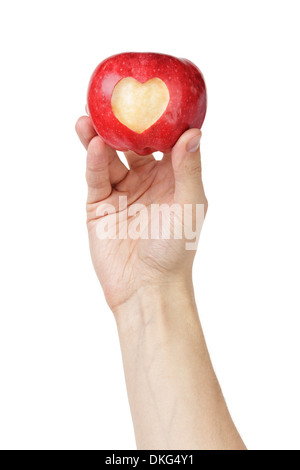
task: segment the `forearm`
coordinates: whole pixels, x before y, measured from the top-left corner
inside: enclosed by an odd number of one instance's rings
[[[232,421],[212,366],[201,327],[196,307],[191,283],[172,285],[164,285],[140,289],[138,293],[115,312],[117,321],[129,399],[138,449],[246,449]]]

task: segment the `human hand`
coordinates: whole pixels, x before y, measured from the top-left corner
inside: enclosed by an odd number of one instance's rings
[[[189,239],[186,229],[197,229],[197,218],[195,210],[192,217],[177,218],[177,211],[172,225],[171,236],[166,236],[162,227],[163,237],[144,236],[159,228],[160,221],[153,217],[152,209],[154,204],[181,207],[202,205],[204,215],[207,209],[207,202],[202,183],[199,145],[201,133],[198,129],[190,129],[182,135],[170,153],[165,155],[161,161],[156,161],[152,155],[142,157],[130,152],[125,153],[130,170],[121,162],[116,152],[107,146],[94,130],[89,117],[82,117],[77,121],[76,130],[87,151],[87,181],[88,185],[87,220],[91,252],[94,266],[108,303],[115,315],[118,328],[129,400],[138,449],[172,449],[245,450],[245,446],[231,418],[211,363],[199,319],[194,296],[191,275],[196,246],[191,250],[186,250]],[[139,237],[132,236],[129,224],[141,222],[138,210],[146,211],[148,224],[141,228]],[[105,222],[115,229],[117,237],[102,239],[100,229]],[[177,238],[173,236],[182,224],[185,236]],[[126,203],[119,206],[121,196],[127,196]],[[122,218],[116,220],[116,214]]]
[[[87,212],[87,222],[92,260],[107,301],[114,313],[127,301],[144,286],[167,285],[180,286],[190,282],[195,249],[187,250],[186,245],[189,241],[186,236],[187,231],[191,233],[196,222],[196,212],[182,221],[175,215],[174,221],[171,225],[171,236],[165,239],[160,236],[158,240],[149,235],[149,226],[155,231],[160,230],[151,210],[154,204],[171,206],[175,204],[183,209],[185,205],[203,205],[205,214],[207,210],[207,202],[202,183],[199,145],[201,133],[198,129],[190,129],[183,134],[170,153],[164,155],[162,161],[156,161],[152,154],[142,157],[131,152],[125,153],[130,170],[123,164],[114,150],[107,146],[94,130],[91,120],[88,116],[83,116],[77,121],[76,130],[81,142],[87,150],[87,167],[86,176],[88,187]],[[139,214],[134,212],[139,209],[141,203],[145,208],[149,224],[141,229],[141,235],[138,239],[131,237],[130,227],[139,223]],[[103,228],[106,223],[118,234],[114,239],[100,239],[99,234],[99,222]],[[175,240],[172,234],[182,224],[183,237]],[[115,213],[104,214],[108,206],[113,206]],[[116,213],[120,216],[120,220],[115,220]],[[121,196],[124,205],[119,206]],[[121,231],[122,240],[118,235]]]

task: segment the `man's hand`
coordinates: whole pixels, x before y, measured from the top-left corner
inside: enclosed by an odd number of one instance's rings
[[[131,152],[125,153],[129,166],[129,171],[119,159],[117,153],[107,146],[95,132],[88,117],[81,117],[77,123],[76,129],[82,142],[87,149],[87,172],[88,194],[87,208],[90,245],[94,265],[108,302],[115,315],[119,334],[128,393],[138,449],[246,449],[232,421],[212,366],[202,331],[195,302],[191,275],[196,246],[192,251],[186,249],[188,240],[186,229],[198,229],[196,211],[189,217],[183,219],[176,213],[172,226],[173,235],[178,235],[178,229],[182,227],[184,236],[166,236],[162,225],[163,236],[149,237],[149,223],[141,227],[139,238],[131,235],[129,224],[142,224],[138,215],[130,210],[143,207],[146,212],[152,230],[160,232],[160,220],[153,215],[152,209],[155,204],[184,208],[202,205],[204,215],[208,206],[202,184],[199,146],[201,131],[192,129],[183,134],[170,153],[165,155],[161,161],[156,161],[152,155],[141,157]],[[115,232],[123,237],[102,239],[99,229],[108,221]],[[127,202],[120,207],[120,198],[125,196]],[[116,212],[120,217],[119,221],[115,220]]]
[[[114,312],[140,289],[145,286],[164,284],[180,285],[186,283],[186,279],[190,279],[195,250],[186,250],[186,243],[190,241],[184,236],[187,228],[191,231],[195,225],[195,211],[188,221],[184,220],[183,235],[182,239],[176,239],[172,236],[168,239],[155,239],[143,236],[151,229],[155,231],[155,220],[151,220],[151,205],[156,204],[179,205],[183,211],[184,205],[203,205],[206,213],[207,203],[202,182],[199,144],[202,131],[191,129],[184,133],[169,154],[165,154],[161,161],[156,161],[152,154],[142,157],[132,152],[125,153],[130,170],[123,164],[114,150],[107,146],[96,133],[89,117],[80,117],[76,125],[76,130],[82,143],[87,150],[87,168],[86,175],[88,187],[87,212],[87,220],[92,260],[109,305]],[[129,232],[131,224],[138,223],[139,214],[132,214],[133,208],[138,208],[137,203],[146,207],[149,224],[141,229],[142,233],[138,239],[133,239]],[[113,226],[117,234],[116,239],[99,239],[99,227],[104,227],[107,221]],[[107,207],[115,207],[115,214],[106,214]],[[121,219],[115,222],[116,212]],[[120,208],[120,200],[126,203]],[[122,231],[122,240],[117,237]]]

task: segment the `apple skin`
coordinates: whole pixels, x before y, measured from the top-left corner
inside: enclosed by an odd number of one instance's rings
[[[207,95],[204,79],[199,69],[189,60],[176,58],[169,55],[154,53],[122,53],[108,58],[99,64],[92,76],[89,84],[87,101],[88,111],[96,131],[108,145],[117,150],[124,151],[130,150],[140,155],[146,155],[156,151],[169,152],[184,131],[191,128],[201,128],[205,118],[207,103]],[[121,123],[114,115],[111,104],[111,98],[115,86],[122,78],[131,77],[143,84],[154,77],[162,79],[168,88],[170,97],[168,105],[162,116],[150,127],[140,134],[133,131]]]

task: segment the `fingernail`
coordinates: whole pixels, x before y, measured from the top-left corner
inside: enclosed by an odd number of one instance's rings
[[[201,134],[199,134],[195,136],[187,143],[186,148],[187,152],[192,153],[196,152],[199,149],[200,145]]]

